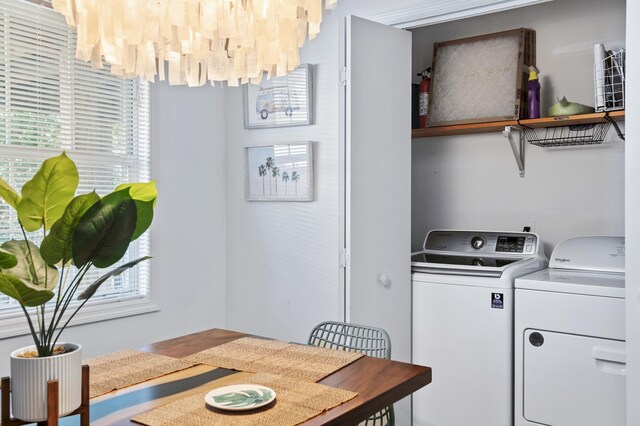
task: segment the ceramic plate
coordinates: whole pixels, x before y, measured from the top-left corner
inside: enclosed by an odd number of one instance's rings
[[[218,409],[238,411],[245,410],[250,410],[265,406],[275,400],[276,394],[274,390],[264,386],[249,384],[238,384],[218,388],[208,392],[205,397],[205,401],[208,405]]]

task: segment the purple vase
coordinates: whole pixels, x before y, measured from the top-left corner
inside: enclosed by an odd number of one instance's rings
[[[528,101],[528,118],[540,118],[540,91],[541,87],[538,79],[528,80],[528,93],[527,97]]]

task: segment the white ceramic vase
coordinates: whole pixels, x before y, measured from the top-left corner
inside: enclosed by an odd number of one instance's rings
[[[58,379],[59,393],[59,415],[63,416],[72,412],[81,405],[82,367],[81,345],[69,343],[60,343],[55,346],[62,346],[73,349],[73,351],[49,357],[39,358],[22,358],[17,355],[33,350],[37,350],[35,346],[21,348],[11,353],[11,384],[13,416],[24,421],[43,421],[47,419],[47,382],[54,379]]]

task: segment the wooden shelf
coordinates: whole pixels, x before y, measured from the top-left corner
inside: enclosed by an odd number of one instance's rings
[[[535,119],[514,120],[494,122],[480,123],[434,127],[419,129],[412,129],[412,138],[420,138],[442,136],[449,136],[503,131],[507,126],[511,126],[521,128],[527,127],[532,128],[538,128],[585,124],[600,123],[604,121],[607,113],[601,113],[585,114],[579,115],[555,117],[550,117]],[[625,113],[623,109],[620,111],[612,111],[608,113],[609,117],[616,121],[622,121],[625,117]]]
[[[539,128],[587,124],[601,123],[605,121],[605,117],[607,113],[593,113],[591,114],[586,114],[569,116],[551,117],[535,119],[530,119],[520,120],[518,124],[522,127]],[[624,110],[620,111],[613,111],[609,112],[609,117],[616,121],[624,120]]]
[[[445,126],[424,128],[418,129],[412,129],[412,138],[418,138],[442,136],[447,136],[494,132],[503,131],[506,126],[517,126],[517,121],[513,120],[507,121],[492,122]]]

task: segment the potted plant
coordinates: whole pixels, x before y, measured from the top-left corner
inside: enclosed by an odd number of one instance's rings
[[[112,266],[123,257],[130,243],[144,233],[151,224],[157,192],[155,182],[122,184],[104,198],[93,192],[75,196],[80,177],[75,164],[63,151],[61,155],[45,160],[31,180],[24,184],[19,194],[0,176],[0,197],[16,210],[23,239],[6,241],[0,245],[0,292],[16,300],[24,313],[34,342],[33,346],[16,350],[11,354],[12,404],[14,416],[24,421],[41,421],[47,419],[46,382],[56,378],[59,382],[59,413],[62,417],[78,408],[81,402],[81,345],[59,342],[61,333],[77,313],[108,278],[118,275],[149,257],[143,257],[112,269],[79,292],[81,282],[91,267],[104,268]],[[80,302],[72,305],[74,298]]]

